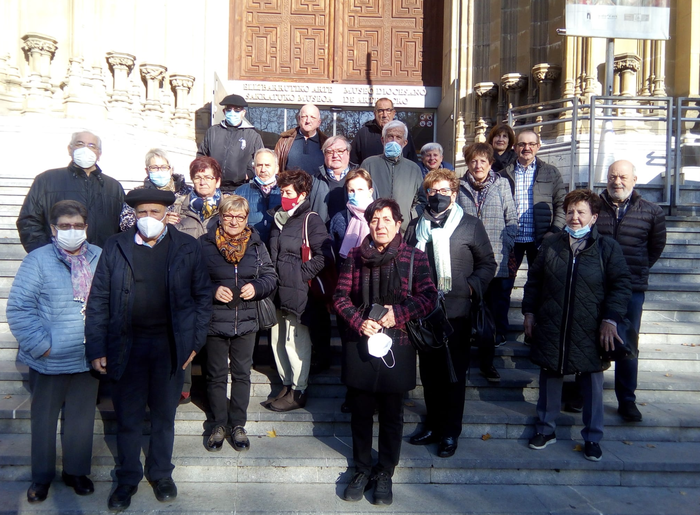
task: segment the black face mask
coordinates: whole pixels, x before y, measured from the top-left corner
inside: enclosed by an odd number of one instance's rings
[[[441,213],[446,210],[447,210],[451,203],[451,196],[447,195],[443,195],[439,193],[435,193],[437,194],[428,197],[428,206],[431,212],[435,214]]]

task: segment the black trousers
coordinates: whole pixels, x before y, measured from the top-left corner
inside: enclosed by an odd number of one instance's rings
[[[95,411],[99,380],[88,372],[69,374],[49,375],[40,373],[29,367],[29,379],[31,394],[31,465],[33,482],[45,484],[51,483],[56,474],[56,439],[58,418],[62,407],[64,417],[61,436],[63,455],[63,472],[72,475],[90,475],[91,465]]]
[[[256,333],[251,333],[231,338],[212,336],[207,337],[207,365],[206,379],[207,395],[213,419],[213,425],[226,427],[245,426],[247,419],[247,409],[249,404],[251,384],[250,377],[256,337]],[[231,390],[230,401],[227,397],[227,377],[230,369],[231,377]]]
[[[171,344],[167,337],[143,338],[134,337],[129,357],[122,378],[112,383],[112,394],[117,422],[117,433],[118,467],[116,474],[119,484],[136,486],[144,476],[144,470],[140,460],[143,424],[147,405],[150,411],[151,428],[149,444],[145,465],[145,473],[148,480],[155,481],[171,476],[173,468],[172,455],[174,440],[174,420],[183,384],[184,374],[180,364],[173,368]]]
[[[370,476],[374,472],[387,472],[391,477],[399,460],[403,433],[403,404],[404,392],[394,393],[370,392],[353,388],[348,388],[347,401],[351,409],[351,425],[353,448],[353,456],[356,472],[362,472]],[[378,462],[374,468],[371,454],[372,448],[373,417],[376,406],[378,411],[379,425],[378,452],[379,457]]]
[[[509,326],[508,313],[510,306],[510,297],[513,286],[513,279],[506,277],[496,277],[490,282],[485,294],[485,300],[493,316],[496,327],[496,331],[498,335],[507,336]]]
[[[458,438],[462,430],[462,421],[464,410],[466,379],[466,373],[469,363],[469,357],[470,347],[469,342],[470,326],[469,319],[464,318],[450,319],[454,332],[449,339],[448,343],[457,379],[457,383],[450,383],[446,359],[446,351],[442,349],[432,352],[419,354],[419,365],[420,375],[423,386],[427,413],[426,420],[426,428],[431,430],[441,437],[451,437]]]
[[[315,300],[309,299],[310,306],[306,308],[314,310],[313,320],[309,327],[309,334],[312,344],[312,363],[319,366],[329,366],[331,361],[331,346],[332,326],[330,313],[324,304]]]

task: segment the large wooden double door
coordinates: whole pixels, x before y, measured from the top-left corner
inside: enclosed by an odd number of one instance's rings
[[[230,0],[231,15],[230,20],[229,75],[230,80],[281,81],[362,84],[397,84],[435,86],[441,85],[443,0]]]

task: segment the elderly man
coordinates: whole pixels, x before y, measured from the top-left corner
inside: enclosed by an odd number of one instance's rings
[[[324,157],[322,146],[328,137],[319,130],[321,122],[321,115],[319,110],[314,104],[306,104],[299,111],[297,115],[298,126],[282,133],[275,147],[275,152],[279,160],[279,170],[300,168],[312,176],[319,167],[323,165]]]
[[[404,219],[402,223],[401,231],[403,233],[411,220],[421,215],[427,202],[421,171],[416,163],[402,156],[402,150],[406,147],[408,140],[408,130],[405,124],[399,121],[389,121],[382,129],[381,141],[384,149],[382,155],[367,158],[362,162],[361,167],[368,171],[372,179],[376,198],[391,198],[397,201]]]
[[[220,124],[210,127],[198,149],[197,156],[209,156],[217,160],[221,167],[223,175],[221,186],[222,193],[231,193],[237,187],[246,182],[254,176],[253,159],[255,152],[264,146],[260,135],[245,117],[248,105],[245,99],[239,95],[233,94],[225,97],[219,104],[223,107],[224,119]]]
[[[144,472],[160,502],[171,502],[177,495],[177,488],[171,477],[175,414],[182,389],[184,370],[205,343],[212,310],[212,286],[205,266],[202,261],[200,246],[194,238],[165,223],[167,209],[175,200],[173,192],[154,189],[138,189],[130,192],[125,200],[136,211],[136,227],[108,239],[96,269],[86,312],[86,355],[95,370],[109,378],[117,423],[118,485],[108,500],[109,509],[119,511],[127,508],[144,474],[140,458],[142,443],[142,428],[147,406],[150,410],[151,432]]]
[[[76,200],[88,209],[87,230],[87,241],[101,248],[110,236],[119,232],[120,214],[123,206],[124,192],[119,182],[105,175],[97,164],[102,152],[102,145],[99,136],[87,131],[73,133],[67,150],[72,159],[68,167],[49,170],[36,177],[25,199],[16,224],[23,247],[27,253],[51,242],[51,231],[49,217],[51,207],[58,202],[64,200]]]
[[[375,118],[367,122],[360,129],[352,142],[351,161],[357,163],[363,163],[365,159],[374,156],[381,155],[383,152],[382,131],[386,124],[394,120],[396,113],[392,100],[386,98],[382,98],[376,101],[374,112]],[[406,138],[407,142],[403,149],[403,157],[417,163],[419,162],[413,141],[409,133]]]
[[[317,179],[325,183],[328,187],[328,193],[326,197],[326,203],[330,220],[336,213],[345,209],[345,205],[347,201],[347,195],[345,191],[345,177],[350,170],[357,168],[356,164],[350,162],[350,157],[351,143],[344,137],[339,135],[328,138],[323,146],[324,163],[316,169],[312,175]]]
[[[609,166],[607,178],[607,189],[600,195],[604,202],[596,224],[600,234],[615,238],[621,247],[632,276],[632,297],[628,305],[626,317],[632,326],[639,332],[643,307],[650,269],[660,257],[665,247],[666,239],[665,215],[659,206],[642,198],[634,189],[637,179],[635,167],[630,161],[618,160]],[[618,402],[618,412],[625,421],[642,421],[642,415],[635,403],[636,399],[635,391],[637,386],[638,362],[636,358],[615,362],[615,390]]]

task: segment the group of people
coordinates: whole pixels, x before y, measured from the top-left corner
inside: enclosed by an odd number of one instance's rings
[[[448,458],[456,452],[461,434],[470,346],[472,304],[486,303],[495,317],[496,339],[478,347],[479,368],[488,382],[501,380],[493,363],[496,347],[508,341],[510,297],[516,273],[526,255],[529,267],[522,308],[533,361],[541,367],[537,431],[528,446],[539,450],[554,442],[564,374],[577,374],[583,400],[585,458],[601,458],[603,349],[613,346],[618,324],[629,321],[638,331],[648,274],[666,244],[663,211],[634,192],[635,169],[627,160],[610,166],[607,189],[600,197],[589,189],[566,192],[559,170],[537,157],[541,142],[536,132],[497,125],[486,143],[476,143],[463,150],[468,172],[459,179],[436,142],[424,146],[418,159],[407,126],[396,119],[390,99],[378,100],[374,116],[352,140],[321,134],[319,108],[306,104],[297,115],[298,126],[282,134],[274,150],[267,149],[245,115],[248,103],[237,94],[223,98],[224,121],[208,130],[189,171],[192,186],[173,169],[166,152],[155,148],[146,153],[144,184],[125,195],[119,182],[103,174],[97,163],[102,151],[101,139],[89,132],[74,133],[69,146],[70,166],[37,175],[16,222],[27,256],[18,271],[8,299],[7,320],[19,344],[18,359],[29,366],[32,397],[32,483],[26,495],[31,503],[45,500],[55,473],[55,437],[60,410],[64,408],[63,480],[81,496],[94,492],[90,474],[94,412],[100,375],[108,377],[117,421],[117,485],[107,504],[114,511],[126,509],[145,474],[160,502],[176,498],[172,459],[176,408],[191,398],[191,361],[204,349],[208,408],[206,450],[219,452],[227,438],[237,452],[251,448],[245,429],[250,393],[250,374],[256,341],[267,328],[281,387],[261,405],[279,413],[306,407],[310,374],[330,366],[331,315],[335,313],[342,344],[342,382],[349,388],[341,410],[350,413],[355,473],[342,497],[357,502],[372,487],[374,504],[392,504],[392,478],[402,447],[404,394],[415,387],[417,355],[427,411],[424,426],[408,440],[415,445],[437,444],[438,457]],[[406,331],[406,323],[426,316],[441,305],[453,330],[444,349],[416,353]],[[616,364],[616,388],[621,416],[626,420],[642,420],[635,403],[637,362],[632,359]],[[145,471],[140,459],[142,422],[149,407],[151,428]],[[378,462],[372,463],[372,427],[375,411],[379,417]],[[447,374],[448,351],[457,381]]]

